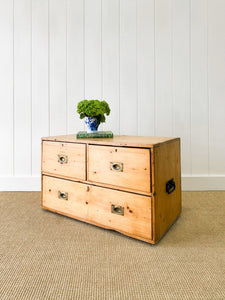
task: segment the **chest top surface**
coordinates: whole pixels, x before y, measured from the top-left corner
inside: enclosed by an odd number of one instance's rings
[[[120,135],[116,135],[112,138],[81,138],[77,139],[76,134],[73,134],[69,135],[64,135],[45,137],[42,138],[43,141],[50,141],[67,142],[71,142],[87,144],[96,144],[107,145],[120,146],[141,147],[146,147],[146,148],[159,146],[160,144],[169,142],[173,140],[178,140],[181,138],[174,137],[170,137],[142,136]]]

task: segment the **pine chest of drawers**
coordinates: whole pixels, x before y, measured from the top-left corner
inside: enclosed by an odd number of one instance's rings
[[[76,139],[75,135],[58,136],[42,138],[42,208],[99,226],[117,231],[128,236],[154,244],[160,239],[180,214],[181,210],[180,147],[180,138],[126,136],[116,136],[112,138],[98,139]]]

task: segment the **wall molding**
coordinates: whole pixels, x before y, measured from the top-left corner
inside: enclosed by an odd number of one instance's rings
[[[9,176],[5,177],[0,177],[0,191],[40,191],[41,189],[41,180],[40,176],[20,176],[22,177],[14,176]]]
[[[182,191],[196,191],[219,190],[225,190],[225,176],[216,175],[212,176],[182,176]],[[11,176],[7,177],[0,177],[0,191],[41,191],[41,180],[40,176],[35,176],[31,177],[27,176],[16,177]]]
[[[182,176],[182,190],[185,191],[198,191],[217,190],[225,190],[225,176],[223,175],[204,176],[200,175],[202,176]]]

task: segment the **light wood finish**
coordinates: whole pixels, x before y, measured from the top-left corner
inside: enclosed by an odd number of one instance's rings
[[[87,179],[90,181],[104,183],[131,189],[133,190],[145,192],[150,192],[150,153],[149,149],[136,148],[118,147],[104,146],[92,145],[88,145],[88,170]],[[121,164],[122,170],[115,170],[111,167],[111,163]]]
[[[97,224],[104,227],[132,235],[141,237],[144,239],[150,240],[152,236],[151,219],[151,197],[150,197],[103,188],[66,180],[47,176],[43,176],[43,199],[42,206],[50,210],[56,211],[61,213],[81,220],[85,220],[93,224]],[[111,204],[124,207],[124,215],[118,215],[111,212]],[[68,200],[59,199],[58,195],[59,191],[68,193]]]
[[[109,188],[115,189],[116,190],[125,191],[133,193],[138,194],[149,196],[152,196],[152,193],[150,192],[138,191],[140,190],[135,189],[135,185],[133,188],[128,188],[116,185],[108,184],[100,182],[95,182],[87,180],[86,181],[78,180],[77,181],[83,182],[87,184],[98,186]],[[55,175],[53,174],[48,174],[53,176]]]
[[[180,155],[180,142],[178,139],[167,144],[164,144],[154,150],[154,159],[152,162],[153,169],[152,171],[154,180],[152,188],[155,196],[153,203],[154,208],[153,216],[154,214],[153,233],[153,239],[158,241],[160,238],[166,231],[179,215],[181,211],[181,178]],[[176,188],[174,192],[168,195],[165,188],[166,182],[174,177]]]
[[[42,152],[42,171],[46,173],[62,176],[69,178],[85,180],[86,178],[86,152],[84,144],[71,144],[59,142],[44,141],[42,147],[43,145]],[[63,156],[64,154],[67,158],[69,160],[65,163],[61,163],[57,160],[59,160],[59,155]]]
[[[57,141],[68,142],[72,142],[88,144],[96,144],[105,145],[120,146],[137,147],[146,148],[150,148],[154,146],[158,146],[162,143],[166,143],[170,141],[176,139],[173,137],[159,137],[151,136],[153,137],[143,136],[133,136],[123,135],[117,136],[117,135],[112,138],[107,138],[81,139],[77,139],[75,134],[70,134],[72,135],[64,135],[47,137],[43,137],[42,140]]]
[[[120,136],[102,139],[76,139],[75,134],[66,136],[42,138],[43,149],[42,168],[42,207],[49,210],[105,228],[116,230],[124,234],[153,244],[157,243],[175,221],[181,212],[180,138]],[[63,154],[62,149],[68,154],[68,164],[72,162],[72,166],[68,170],[58,163],[58,152]],[[124,207],[124,215],[115,214],[111,212],[111,204]],[[166,183],[173,178],[177,188],[170,193],[166,193]],[[110,162],[122,163],[123,171],[114,171],[110,169]],[[68,193],[68,200],[58,198],[59,191]]]

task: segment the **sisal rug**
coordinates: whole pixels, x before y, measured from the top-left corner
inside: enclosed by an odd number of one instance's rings
[[[225,299],[225,192],[184,192],[182,196],[183,208],[181,216],[159,243],[155,246],[124,236],[120,234],[49,212],[41,209],[40,204],[40,193],[24,192],[16,193],[0,193],[0,299],[30,299],[74,299],[87,300],[150,299],[180,299]]]

